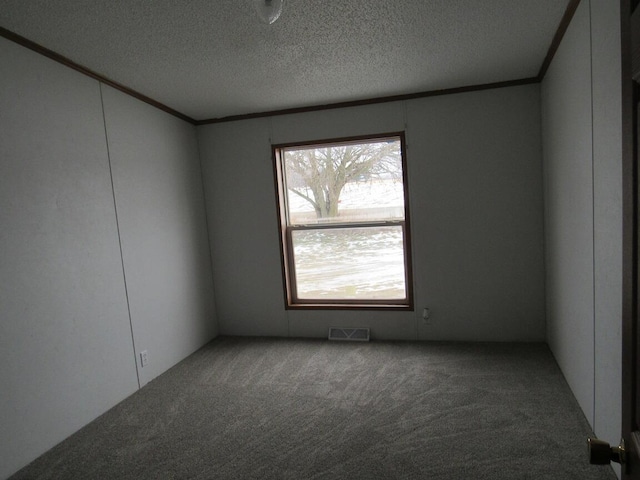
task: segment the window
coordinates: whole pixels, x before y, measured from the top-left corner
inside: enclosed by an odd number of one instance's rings
[[[381,136],[353,138],[293,145],[277,145],[273,147],[278,196],[284,281],[288,308],[380,308],[413,309],[406,172],[404,135],[400,133]]]

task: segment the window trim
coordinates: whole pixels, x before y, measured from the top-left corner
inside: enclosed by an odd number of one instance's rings
[[[298,310],[302,309],[315,310],[341,309],[346,310],[389,310],[414,311],[413,281],[409,205],[409,189],[407,169],[405,133],[400,132],[387,133],[276,144],[272,144],[272,150],[280,248],[285,305],[285,309]],[[291,147],[318,148],[364,142],[393,138],[400,140],[404,205],[404,220],[376,220],[369,222],[351,222],[305,225],[288,225],[287,210],[287,195],[284,179],[284,167],[280,152]],[[299,299],[297,293],[292,243],[292,232],[298,230],[313,230],[343,228],[365,228],[377,226],[402,226],[403,242],[406,298],[395,300],[329,299]]]

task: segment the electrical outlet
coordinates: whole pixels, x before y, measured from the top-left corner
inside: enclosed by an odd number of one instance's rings
[[[423,310],[423,314],[422,316],[425,323],[426,324],[431,324],[431,314],[430,309],[425,307]]]
[[[148,352],[145,350],[140,352],[140,358],[141,366],[144,367],[148,364],[149,359],[148,358]]]

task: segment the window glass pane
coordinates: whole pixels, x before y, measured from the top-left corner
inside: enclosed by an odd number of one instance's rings
[[[400,141],[396,139],[385,139],[363,143],[306,148],[292,148],[284,150],[284,165],[287,191],[288,225],[356,222],[380,220],[398,220],[404,218],[404,192]]]
[[[334,299],[338,300],[355,299],[364,299],[393,300],[406,298],[403,243],[403,226],[385,226],[381,227],[335,228],[308,230],[292,230],[292,238],[298,299]]]

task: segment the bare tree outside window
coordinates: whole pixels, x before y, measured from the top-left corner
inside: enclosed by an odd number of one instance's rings
[[[385,199],[371,199],[367,192],[372,189],[373,182],[395,185],[396,189],[395,197],[402,201],[402,160],[399,141],[394,139],[368,143],[361,143],[302,149],[285,151],[285,164],[289,197],[291,221],[295,223],[301,212],[291,206],[300,204],[290,197],[297,196],[312,207],[318,222],[332,222],[344,220],[340,218],[342,213],[341,198],[346,186],[354,183],[360,187],[361,202],[355,202],[359,210],[375,207],[379,202],[384,203]],[[377,188],[378,195],[385,195],[385,189]],[[308,217],[301,216],[308,222]]]

